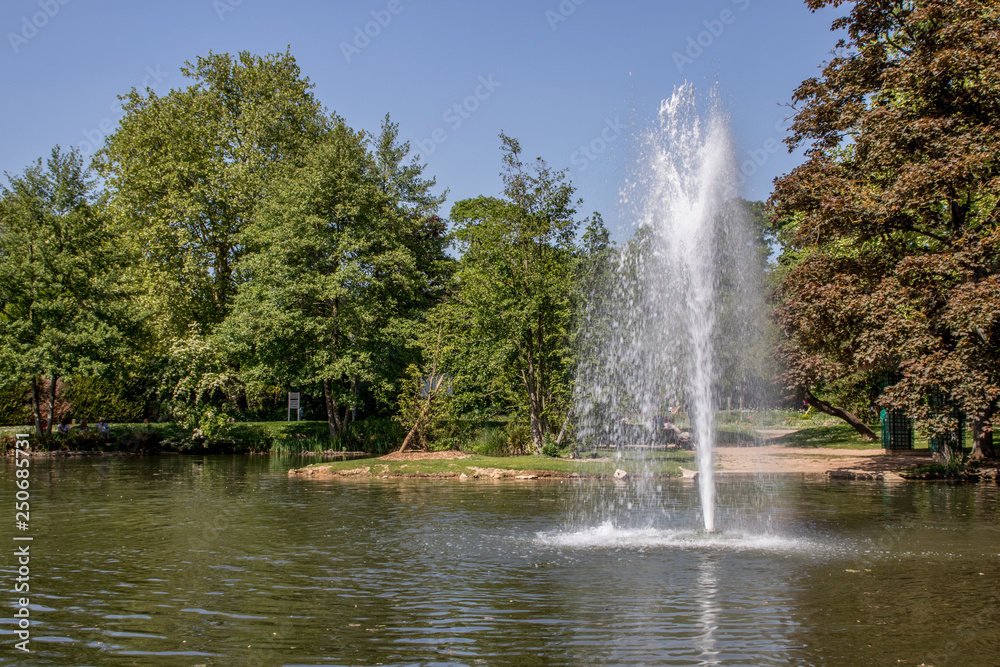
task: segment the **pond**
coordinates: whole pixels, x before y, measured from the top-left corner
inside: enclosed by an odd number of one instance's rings
[[[15,651],[16,576],[13,463],[6,462],[1,504],[10,512],[2,560],[9,613],[0,622],[0,665],[928,665],[1000,665],[1000,518],[996,486],[845,482],[787,477],[719,482],[717,534],[700,534],[697,490],[691,481],[669,481],[640,494],[641,485],[604,482],[342,482],[290,479],[284,473],[303,461],[294,457],[163,457],[35,460],[31,469],[30,655]]]

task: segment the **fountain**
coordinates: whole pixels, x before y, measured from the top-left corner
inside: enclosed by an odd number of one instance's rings
[[[657,124],[641,138],[642,155],[636,175],[623,191],[623,203],[634,211],[637,222],[634,237],[622,248],[615,277],[600,293],[594,293],[586,317],[577,392],[578,435],[585,441],[628,446],[639,452],[653,450],[665,417],[684,406],[695,442],[704,531],[716,531],[713,457],[715,442],[713,423],[717,403],[716,386],[722,375],[738,367],[739,352],[761,311],[756,298],[759,267],[741,206],[737,203],[738,185],[726,120],[716,105],[705,122],[699,117],[694,87],[687,83],[661,104]]]

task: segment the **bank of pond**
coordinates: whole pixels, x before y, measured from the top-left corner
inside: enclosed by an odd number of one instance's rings
[[[643,449],[571,443],[559,447],[549,442],[541,455],[534,454],[526,426],[513,420],[468,424],[454,441],[427,456],[387,457],[398,449],[406,433],[396,420],[385,418],[352,422],[340,436],[331,439],[326,421],[226,423],[211,435],[173,423],[112,424],[105,434],[93,426],[73,425],[69,432],[38,439],[30,426],[0,427],[0,452],[10,456],[17,433],[29,433],[33,454],[56,456],[82,455],[223,454],[300,454],[315,457],[316,464],[292,471],[296,475],[342,478],[451,477],[462,479],[536,479],[573,477],[610,478],[619,470],[632,476],[683,477],[682,468],[695,468],[693,452],[672,448]],[[779,444],[791,448],[828,449],[878,449],[880,444],[864,442],[846,425],[803,423],[765,441],[750,423],[721,425],[717,438],[721,446],[752,446],[758,444]],[[953,461],[900,470],[905,480],[991,481],[998,479],[996,462]]]

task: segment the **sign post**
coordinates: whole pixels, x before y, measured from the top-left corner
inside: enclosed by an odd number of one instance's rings
[[[297,421],[301,421],[301,412],[299,406],[300,403],[299,398],[299,392],[288,392],[288,417],[287,421],[290,421],[291,412],[295,409],[297,416]]]

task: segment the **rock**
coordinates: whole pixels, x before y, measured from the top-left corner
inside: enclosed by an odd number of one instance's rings
[[[461,473],[459,477],[460,481],[465,481],[469,479],[468,475],[465,473]]]
[[[629,478],[629,474],[625,471],[621,469],[616,469],[613,476],[615,480],[620,481],[624,481]]]
[[[524,475],[519,475],[515,476],[516,481],[517,480],[529,480],[538,479],[538,475],[531,474],[528,474]]]

